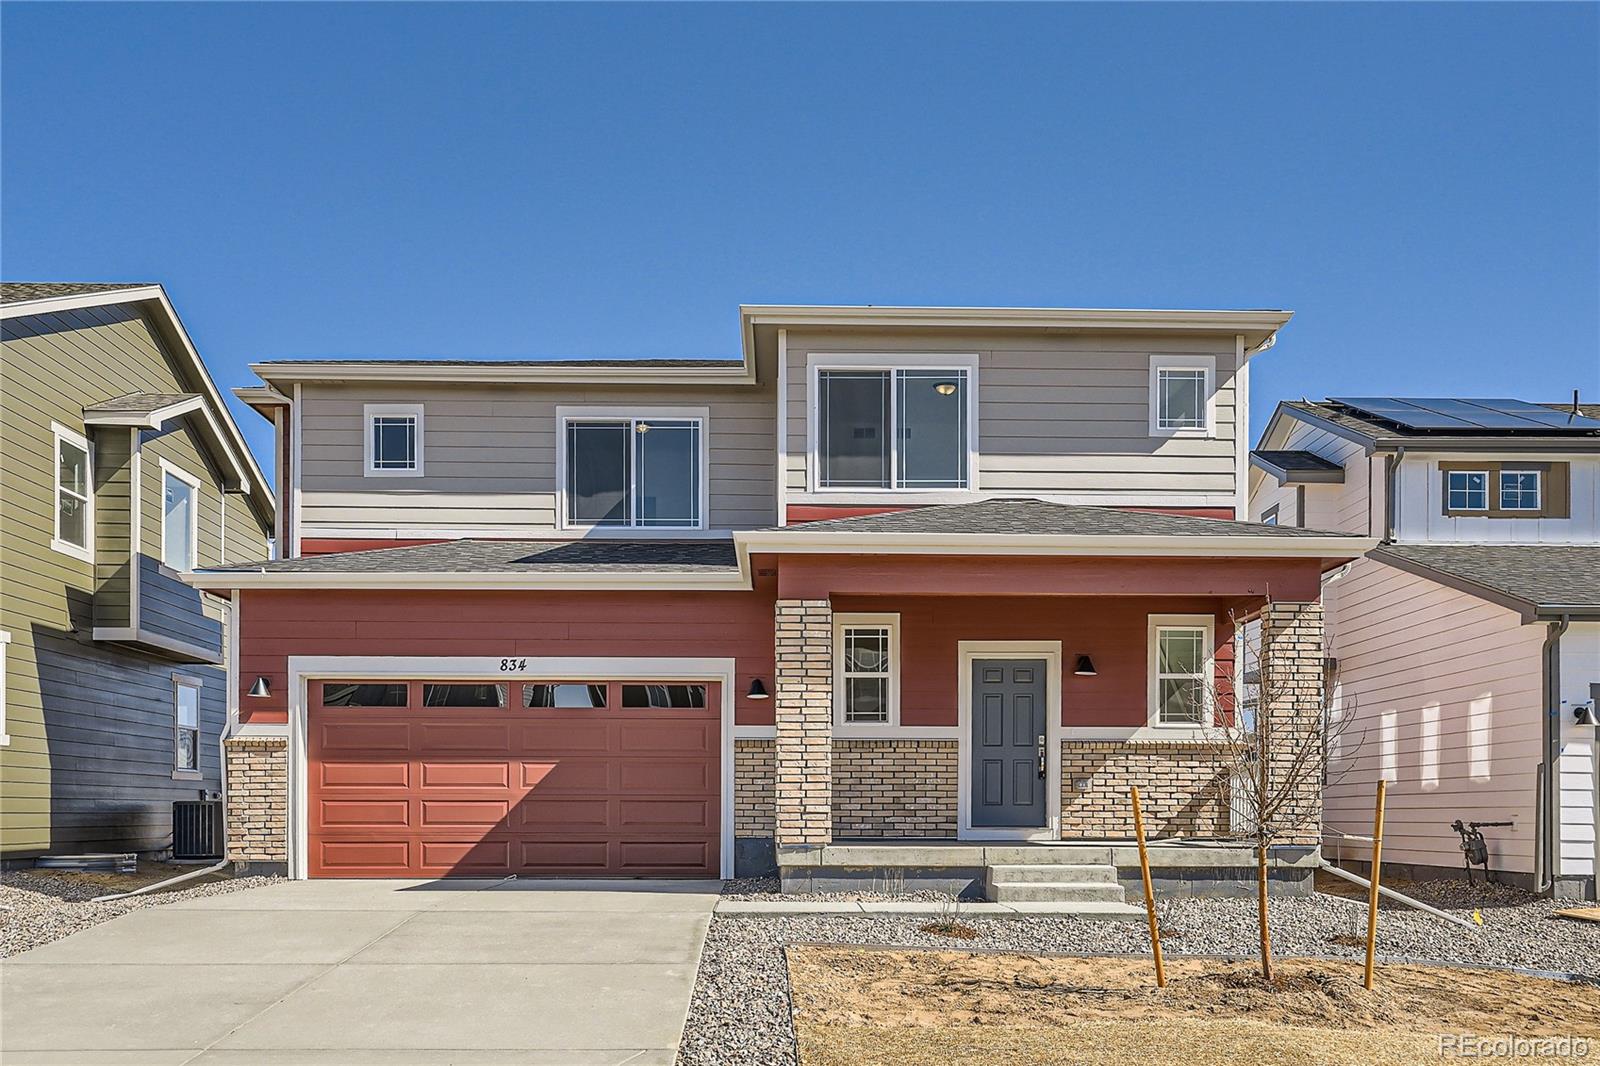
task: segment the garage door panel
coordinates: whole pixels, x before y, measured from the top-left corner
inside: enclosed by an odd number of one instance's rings
[[[503,790],[510,787],[511,768],[504,760],[486,761],[470,761],[425,759],[420,762],[421,781],[423,788],[481,788]]]
[[[410,783],[410,763],[406,761],[362,761],[326,760],[319,765],[319,781],[324,788],[337,789],[364,788],[407,788]]]
[[[420,804],[421,811],[420,824],[425,828],[448,826],[472,826],[490,828],[502,824],[510,813],[510,803],[503,800],[436,800],[424,799]]]
[[[309,727],[309,842],[312,876],[337,877],[559,875],[716,876],[720,852],[720,701],[712,695],[709,708],[525,708],[515,687],[509,707],[311,707]],[[408,685],[413,700],[420,686]]]

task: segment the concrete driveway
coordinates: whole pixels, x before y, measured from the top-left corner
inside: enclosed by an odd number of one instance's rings
[[[682,1031],[705,933],[719,885],[715,882],[617,881],[296,881],[144,909],[15,957],[0,965],[0,1056],[8,1066],[120,1066],[417,1063],[671,1066]]]

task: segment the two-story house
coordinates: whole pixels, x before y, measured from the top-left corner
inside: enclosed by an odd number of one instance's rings
[[[45,851],[166,853],[173,845],[173,801],[217,799],[221,786],[219,737],[227,717],[228,602],[180,580],[192,568],[265,557],[274,520],[274,497],[167,297],[158,285],[6,283],[0,286],[0,661],[0,857],[21,861]]]
[[[884,855],[840,852],[839,842],[922,840],[921,865],[982,865],[1009,845],[1127,837],[1129,784],[1144,784],[1153,832],[1209,839],[1229,833],[1228,779],[1216,754],[1212,695],[1230,674],[1233,619],[1261,611],[1280,666],[1304,683],[1269,713],[1302,730],[1320,723],[1322,576],[1372,546],[1368,535],[1246,523],[1248,360],[1272,345],[1289,312],[744,306],[738,359],[601,361],[309,360],[259,363],[261,384],[238,394],[277,426],[284,560],[197,571],[192,583],[232,597],[239,620],[241,723],[228,743],[234,857],[308,877],[540,874],[728,875],[780,868],[787,886],[823,883],[827,869],[869,867]]]
[[[1355,398],[1280,404],[1252,455],[1251,513],[1258,521],[1363,533],[1383,539],[1371,555],[1329,575],[1324,590],[1329,649],[1336,666],[1336,713],[1349,724],[1338,731],[1325,796],[1326,848],[1364,865],[1366,846],[1339,834],[1370,835],[1373,790],[1380,777],[1389,783],[1384,860],[1423,876],[1460,872],[1463,861],[1453,820],[1512,823],[1485,828],[1490,869],[1506,880],[1566,894],[1594,896],[1599,767],[1593,712],[1600,685],[1600,408],[1577,403],[1539,404],[1510,400]]]

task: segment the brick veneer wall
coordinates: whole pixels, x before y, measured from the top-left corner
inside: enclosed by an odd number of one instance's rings
[[[850,740],[833,741],[832,786],[833,835],[837,838],[864,837],[954,837],[957,830],[958,746],[955,740]]]
[[[736,837],[769,837],[773,835],[775,823],[774,798],[774,741],[741,739],[734,742],[734,824]]]
[[[227,857],[231,860],[287,863],[287,809],[288,801],[287,740],[283,738],[259,737],[232,737],[225,742],[227,762]]]
[[[1216,837],[1227,835],[1229,806],[1226,768],[1216,746],[1194,743],[1065,740],[1062,745],[1061,800],[1063,835],[1126,837],[1134,833],[1129,788],[1139,785],[1147,835]],[[1077,789],[1078,781],[1087,781],[1087,789]]]
[[[831,837],[831,794],[832,664],[833,614],[828,600],[780,600],[776,602],[775,795],[775,839],[778,847],[827,844]]]
[[[1295,822],[1293,829],[1279,834],[1279,843],[1314,846],[1320,842],[1322,804],[1321,751],[1313,748],[1323,728],[1324,648],[1324,615],[1321,603],[1272,602],[1263,611],[1261,623],[1261,711],[1267,731],[1269,787],[1273,795],[1283,788],[1298,749],[1317,756],[1301,770],[1295,793],[1286,806],[1281,822]]]

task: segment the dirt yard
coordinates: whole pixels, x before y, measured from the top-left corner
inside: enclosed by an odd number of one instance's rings
[[[971,1061],[1066,1064],[1106,1062],[1195,1066],[1256,1061],[1289,1064],[1405,1064],[1441,1061],[1440,1034],[1587,1038],[1589,1055],[1600,1055],[1600,989],[1498,972],[1411,966],[1382,967],[1376,990],[1367,992],[1357,964],[1280,960],[1277,989],[1264,988],[1253,963],[1194,959],[1168,960],[1168,987],[1156,990],[1149,960],[1115,958],[1079,959],[992,953],[881,950],[796,946],[787,951],[801,1066],[946,1066]]]

